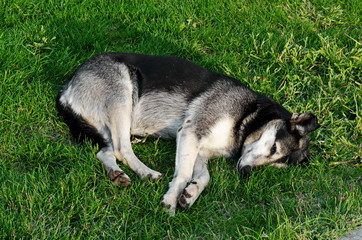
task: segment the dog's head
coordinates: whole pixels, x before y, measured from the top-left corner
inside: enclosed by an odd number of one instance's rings
[[[279,167],[285,167],[291,165],[295,165],[307,161],[307,157],[309,153],[308,148],[308,141],[307,134],[315,130],[320,126],[317,122],[317,118],[313,114],[307,113],[300,114],[294,113],[290,119],[286,120],[279,119],[270,121],[255,132],[249,135],[245,140],[243,147],[241,156],[237,164],[237,169],[240,175],[243,176],[249,174],[252,168],[264,165],[273,165]]]

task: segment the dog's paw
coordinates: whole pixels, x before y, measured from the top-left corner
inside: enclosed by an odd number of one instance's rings
[[[188,208],[190,205],[190,198],[193,196],[189,194],[186,189],[185,189],[180,195],[178,199],[178,202],[180,206],[184,208]]]
[[[124,187],[129,185],[131,181],[129,177],[122,171],[116,170],[111,170],[108,172],[108,176],[113,183],[117,185],[122,186]]]
[[[148,174],[147,177],[153,179],[161,179],[163,176],[163,174],[156,171],[152,171],[154,172]]]
[[[171,216],[175,216],[176,206],[172,206],[172,205],[167,203],[164,201],[162,201],[161,204],[165,212],[169,214]]]
[[[156,179],[156,180],[162,178],[163,174],[162,174],[158,172],[153,170],[148,170],[150,171],[147,171],[140,173],[139,174],[141,178]]]
[[[175,214],[177,201],[175,200],[177,199],[172,196],[167,194],[165,194],[163,198],[161,203],[166,212],[171,216],[174,216]]]

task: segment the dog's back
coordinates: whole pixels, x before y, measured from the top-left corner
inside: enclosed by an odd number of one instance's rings
[[[177,129],[181,126],[186,110],[192,101],[215,86],[218,81],[227,80],[227,84],[230,88],[237,87],[244,89],[250,99],[254,93],[235,79],[215,73],[184,59],[168,56],[156,56],[127,53],[105,53],[92,58],[80,66],[71,79],[69,83],[64,86],[57,99],[57,106],[73,134],[78,139],[83,139],[84,134],[97,143],[102,145],[109,140],[104,132],[107,132],[108,119],[107,112],[111,102],[127,98],[127,101],[132,101],[132,135],[155,135],[165,137],[169,136],[174,137]],[[225,94],[221,88],[217,94]]]

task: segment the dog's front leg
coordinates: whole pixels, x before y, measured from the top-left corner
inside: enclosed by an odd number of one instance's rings
[[[179,205],[185,208],[187,208],[194,204],[194,203],[201,193],[205,188],[209,182],[210,180],[210,175],[207,168],[207,158],[203,157],[202,158],[199,154],[195,163],[193,173],[192,180],[189,185],[185,188],[180,196],[179,195],[178,201]]]
[[[193,172],[194,165],[199,151],[199,141],[191,126],[184,125],[178,133],[177,138],[177,146],[175,167],[175,171],[174,176],[172,180],[169,184],[169,189],[163,198],[162,203],[168,210],[169,214],[174,216],[178,197],[191,179]]]

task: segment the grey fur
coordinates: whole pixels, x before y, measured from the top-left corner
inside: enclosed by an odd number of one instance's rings
[[[176,131],[182,124],[188,104],[184,94],[176,92],[171,94],[172,93],[163,92],[159,92],[145,93],[134,106],[132,117],[132,121],[131,134],[141,136],[149,135],[166,138],[171,137],[176,137],[177,131]]]

